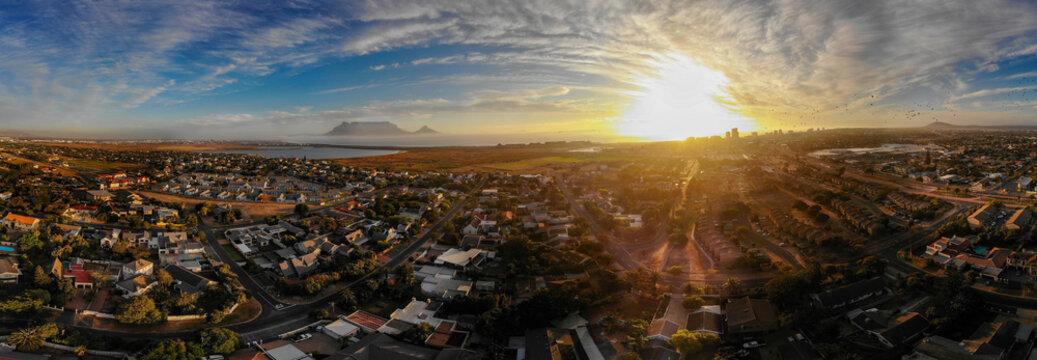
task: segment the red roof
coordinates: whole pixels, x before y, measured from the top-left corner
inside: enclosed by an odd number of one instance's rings
[[[71,206],[72,209],[79,210],[94,211],[98,209],[98,206],[77,205],[76,205]]]
[[[91,283],[91,280],[89,272],[81,269],[81,265],[79,270],[73,270],[70,265],[70,270],[65,271],[64,276],[66,278],[74,278],[75,283],[79,284],[82,283]]]
[[[363,327],[373,330],[377,329],[386,323],[387,320],[361,310],[358,310],[347,316],[346,320]]]

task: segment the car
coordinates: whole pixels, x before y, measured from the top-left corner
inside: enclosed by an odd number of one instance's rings
[[[746,349],[752,349],[759,348],[765,346],[766,346],[766,342],[761,341],[757,341],[753,340],[743,344],[743,348]]]
[[[744,349],[740,349],[734,354],[737,356],[741,358],[747,357],[751,354],[750,353],[748,350]]]
[[[203,360],[223,360],[225,359],[223,355],[215,354],[217,355],[210,355],[203,358]]]
[[[312,338],[312,334],[306,333],[300,335],[298,335],[300,336],[293,341],[298,342],[300,342],[305,341],[311,338]]]
[[[788,246],[786,245],[788,244],[783,242],[778,245],[781,247],[783,247]]]
[[[805,338],[803,334],[801,333],[796,333],[795,336],[796,339],[800,341],[805,341]]]

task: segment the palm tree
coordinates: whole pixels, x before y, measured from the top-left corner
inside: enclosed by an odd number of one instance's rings
[[[57,328],[55,324],[52,323],[30,328],[22,329],[10,335],[7,341],[16,346],[18,350],[25,351],[35,351],[42,347],[47,338],[57,333]]]

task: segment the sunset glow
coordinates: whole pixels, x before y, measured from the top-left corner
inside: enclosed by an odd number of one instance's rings
[[[733,112],[729,105],[732,101],[725,92],[729,82],[723,73],[707,68],[691,58],[681,55],[670,55],[663,61],[653,64],[659,70],[634,82],[641,90],[630,92],[633,103],[616,126],[618,134],[652,140],[677,140],[693,137],[721,135],[735,126],[744,132],[754,125],[751,120]]]

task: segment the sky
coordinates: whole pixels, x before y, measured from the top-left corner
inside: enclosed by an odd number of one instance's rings
[[[1016,1],[833,1],[588,0],[468,1],[462,0],[374,1],[0,1],[0,129],[42,135],[105,138],[288,139],[322,134],[343,121],[392,121],[408,131],[426,125],[452,136],[523,134],[548,138],[670,140],[719,134],[736,126],[741,132],[814,128],[920,126],[936,120],[960,124],[1037,124],[1037,3]]]

